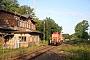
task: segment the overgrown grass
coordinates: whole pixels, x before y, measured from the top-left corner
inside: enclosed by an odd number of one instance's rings
[[[32,51],[40,47],[38,46],[35,46],[31,47],[24,47],[13,49],[3,49],[5,50],[1,49],[0,50],[0,58],[6,57],[9,56],[17,55],[27,52]],[[4,54],[3,52],[4,50]]]
[[[1,49],[0,47],[0,58],[6,57],[9,56],[17,55],[25,53],[27,51],[32,51],[38,48],[40,48],[40,46],[33,46],[31,47],[22,47],[14,49],[3,49],[5,50]],[[43,39],[42,41],[41,39],[40,44],[43,44],[48,45],[48,41],[46,39],[44,44]],[[3,52],[4,51],[4,54]]]
[[[48,40],[40,40],[40,44],[43,44],[48,45]]]
[[[71,60],[90,60],[90,44],[84,43],[85,42],[82,43],[75,44],[69,45],[71,44],[65,44],[64,47],[61,48],[61,50],[63,50],[65,52],[69,52],[70,54],[65,57]]]

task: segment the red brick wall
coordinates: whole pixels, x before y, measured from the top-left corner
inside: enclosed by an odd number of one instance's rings
[[[23,31],[25,31],[27,30],[25,29],[34,30],[35,32],[36,28],[35,24],[34,24],[30,21],[32,20],[28,20],[28,23],[30,23],[30,28],[27,28],[27,21],[20,20],[20,17],[16,16],[13,14],[12,14],[5,12],[0,11],[0,24],[5,25],[10,27],[14,27],[12,28]],[[18,23],[17,22],[18,20],[22,22],[24,22],[24,27],[18,26],[17,27]],[[33,29],[32,28],[32,24],[33,24]]]
[[[18,21],[16,20],[14,15],[3,12],[0,12],[0,24],[6,25],[12,27],[16,26],[18,24],[16,22]]]

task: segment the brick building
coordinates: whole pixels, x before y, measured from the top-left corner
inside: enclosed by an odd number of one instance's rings
[[[0,10],[0,26],[3,26],[11,28],[17,31],[12,32],[14,31],[7,32],[9,33],[9,34],[3,38],[5,38],[5,42],[4,40],[5,44],[5,47],[8,48],[13,48],[26,47],[35,45],[39,45],[39,39],[40,41],[39,34],[41,34],[41,33],[36,31],[36,22],[34,21],[33,20],[30,16],[31,15],[22,15],[24,16],[19,15],[16,13],[12,13],[4,10]],[[0,31],[1,33],[1,29]],[[0,40],[2,40],[1,38]]]

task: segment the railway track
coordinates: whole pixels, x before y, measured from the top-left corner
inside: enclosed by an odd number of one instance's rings
[[[8,58],[2,59],[0,60],[31,60],[38,57],[39,56],[53,49],[58,48],[58,46],[50,46],[46,45],[48,46],[43,46],[35,50],[31,51],[26,51],[22,53],[22,51],[20,55],[14,56]]]
[[[42,52],[42,53],[37,55],[33,57],[28,59],[28,60],[32,60],[36,59],[40,56],[48,52],[61,47],[61,45],[57,46],[51,46],[46,50]]]
[[[56,47],[57,46],[45,46],[39,49],[37,49],[31,52],[28,52],[20,56],[15,57],[9,60],[30,60],[35,58],[39,56],[52,49]]]
[[[28,60],[30,60],[34,59],[43,54],[55,48],[57,46],[50,46],[46,49],[44,49],[40,51],[40,53],[35,56],[29,58]]]

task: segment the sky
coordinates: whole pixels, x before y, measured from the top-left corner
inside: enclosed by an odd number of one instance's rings
[[[87,20],[89,23],[90,26],[90,0],[36,0],[36,16],[41,20],[46,19],[44,18],[49,17],[53,19],[58,25],[63,27],[63,28],[62,32],[65,33],[73,34],[74,33],[74,29],[77,23],[81,22],[83,20]],[[18,0],[19,4],[22,5],[27,5],[31,7],[32,8],[34,8],[34,0]],[[89,30],[90,32],[90,28],[89,26]]]

